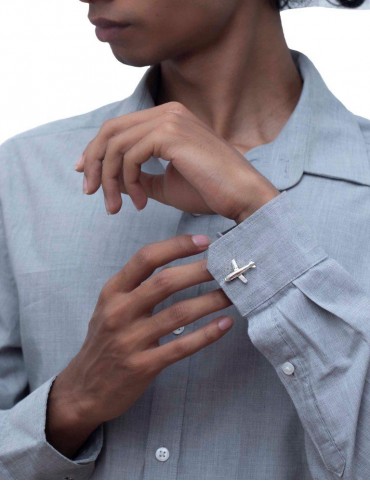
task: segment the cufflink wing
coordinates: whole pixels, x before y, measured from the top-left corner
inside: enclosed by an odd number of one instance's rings
[[[251,260],[246,266],[239,268],[235,259],[232,259],[231,264],[232,262],[233,271],[225,277],[225,282],[229,282],[237,278],[239,278],[242,282],[246,284],[248,282],[246,278],[243,274],[243,273],[252,268],[256,267],[255,263]]]

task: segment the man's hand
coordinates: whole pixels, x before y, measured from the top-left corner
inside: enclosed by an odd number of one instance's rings
[[[88,145],[75,169],[80,172],[84,171],[84,193],[94,194],[102,184],[107,211],[115,214],[121,209],[122,203],[121,193],[127,193],[139,210],[144,208],[149,197],[187,212],[211,214],[215,213],[240,222],[264,204],[280,193],[274,186],[251,165],[239,151],[205,124],[180,103],[170,102],[152,108],[128,114],[108,121],[103,125],[98,134]],[[152,156],[170,161],[164,175],[151,175],[141,172],[141,166]]]
[[[94,312],[89,324],[86,338],[79,352],[56,378],[50,393],[48,407],[47,436],[49,442],[66,455],[71,456],[97,426],[122,414],[141,396],[150,383],[161,370],[217,341],[226,333],[233,322],[230,318],[216,318],[203,327],[160,346],[159,339],[180,327],[191,323],[202,317],[230,306],[231,302],[220,288],[195,298],[181,301],[153,315],[154,307],[175,292],[213,279],[207,270],[205,260],[175,267],[169,267],[151,276],[156,269],[176,259],[194,255],[206,250],[210,241],[204,236],[179,236],[174,238],[146,246],[136,253],[119,272],[107,281],[101,292]]]

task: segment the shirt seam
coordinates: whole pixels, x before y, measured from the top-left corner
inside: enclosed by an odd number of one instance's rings
[[[298,277],[302,275],[307,271],[319,263],[323,261],[328,257],[327,254],[326,254],[316,260],[312,261],[312,263],[307,267],[295,274],[285,282],[283,286],[279,288],[266,298],[260,301],[253,305],[248,310],[244,311],[243,312],[241,316],[246,317],[256,309],[263,304],[273,297]]]
[[[302,379],[306,386],[314,402],[314,406],[324,428],[331,441],[331,443],[335,448],[342,461],[341,471],[339,472],[328,466],[326,462],[326,457],[322,457],[324,463],[327,469],[331,472],[335,473],[337,476],[342,477],[345,468],[346,462],[345,458],[342,452],[336,443],[323,416],[319,407],[318,402],[311,384],[309,375],[307,371],[304,367],[299,358],[299,355],[297,355],[289,342],[284,335],[284,331],[279,325],[276,317],[274,314],[270,314],[275,328],[279,336],[286,345],[291,353],[292,357],[296,358],[302,373]],[[280,314],[285,318],[284,314],[279,310]]]
[[[95,129],[100,128],[102,124],[98,125],[95,125],[76,127],[65,129],[57,130],[52,132],[38,133],[33,134],[23,133],[14,136],[9,139],[8,138],[8,142],[12,142],[37,138],[48,137],[61,134],[73,132],[77,132],[83,130]],[[49,124],[44,124],[47,125]]]

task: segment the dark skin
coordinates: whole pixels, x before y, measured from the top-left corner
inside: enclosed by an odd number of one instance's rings
[[[279,13],[272,8],[268,0],[90,0],[89,17],[93,21],[99,18],[131,24],[124,29],[117,29],[110,38],[110,45],[116,58],[127,65],[142,66],[161,63],[162,80],[154,108],[122,116],[106,123],[86,148],[75,169],[85,175],[85,193],[94,194],[102,184],[108,211],[114,214],[125,208],[121,194],[127,192],[138,209],[144,209],[148,197],[187,211],[222,215],[240,223],[280,192],[241,155],[258,144],[273,141],[295,108],[303,85],[284,40]],[[217,317],[204,327],[161,346],[158,340],[177,328],[229,306],[230,302],[220,288],[197,298],[181,301],[155,315],[153,311],[156,305],[169,296],[187,287],[212,280],[203,261],[153,272],[171,261],[206,251],[209,241],[204,237],[182,236],[145,247],[105,284],[99,297],[84,343],[79,352],[56,378],[48,400],[47,439],[63,454],[72,457],[97,426],[122,414],[134,404],[159,372],[171,364],[195,353],[220,339],[232,327],[233,319]],[[170,164],[163,176],[142,175],[140,167],[151,155],[169,160]],[[107,33],[104,29],[98,33],[103,41]]]

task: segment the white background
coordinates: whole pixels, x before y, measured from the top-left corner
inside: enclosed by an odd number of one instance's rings
[[[76,0],[0,0],[1,27],[0,32],[0,142],[17,133],[50,121],[86,112],[105,104],[127,97],[131,93],[147,67],[137,68],[122,65],[113,56],[108,45],[100,43],[95,37],[94,28],[86,18],[88,6]],[[370,11],[358,11],[311,7],[282,12],[285,35],[289,46],[306,54],[313,61],[331,90],[351,111],[364,117],[370,118]]]

